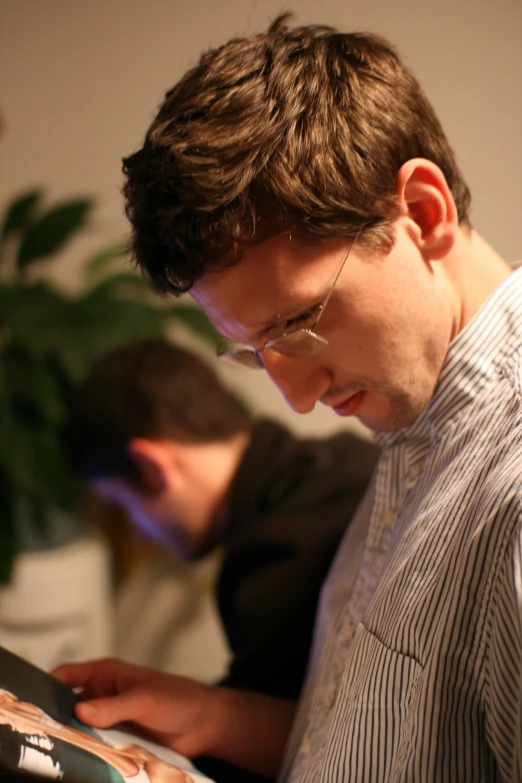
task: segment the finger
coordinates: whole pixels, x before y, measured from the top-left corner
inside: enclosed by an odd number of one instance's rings
[[[64,684],[70,687],[76,687],[85,685],[89,680],[92,675],[93,667],[92,661],[87,663],[73,664],[67,664],[61,665],[50,671],[50,675],[59,680]]]
[[[138,673],[129,670],[140,669],[117,659],[107,658],[73,664],[66,664],[58,667],[51,672],[52,675],[70,688],[83,688],[85,696],[96,698],[115,695],[124,688],[127,678],[131,683],[134,679],[133,673],[138,677]]]
[[[121,723],[133,722],[151,731],[164,730],[176,730],[178,726],[164,726],[164,706],[162,697],[146,688],[137,687],[107,698],[97,698],[78,703],[75,708],[75,714],[83,722],[98,728],[106,728]]]

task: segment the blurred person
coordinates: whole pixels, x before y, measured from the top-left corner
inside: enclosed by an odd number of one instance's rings
[[[252,690],[293,700],[298,698],[306,670],[319,591],[340,540],[366,488],[378,456],[378,447],[347,432],[323,439],[297,438],[273,420],[253,421],[238,400],[201,359],[181,348],[162,340],[145,340],[123,345],[110,352],[94,366],[76,395],[68,428],[69,449],[75,472],[87,479],[101,496],[123,508],[137,529],[188,560],[197,560],[223,544],[225,548],[217,585],[217,604],[232,656],[230,668],[221,685]],[[198,759],[195,764],[217,780],[249,780],[248,774],[209,759]]]
[[[204,752],[293,783],[395,782],[466,783],[522,781],[522,423],[520,346],[522,342],[522,277],[470,225],[470,193],[444,131],[420,84],[386,40],[370,33],[343,33],[321,24],[291,28],[283,15],[261,34],[235,39],[209,52],[168,92],[139,150],[124,160],[124,190],[136,261],[159,292],[191,292],[228,342],[219,352],[267,372],[294,410],[305,414],[321,401],[342,416],[354,416],[375,431],[382,449],[371,485],[342,540],[322,591],[306,680],[298,704],[258,693],[202,685],[111,660],[60,668],[58,674],[66,683],[85,686],[90,699],[77,711],[95,726],[126,717],[160,733],[164,743],[194,754]]]

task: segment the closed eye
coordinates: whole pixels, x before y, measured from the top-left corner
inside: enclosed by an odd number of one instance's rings
[[[297,326],[303,329],[308,322],[313,322],[317,319],[322,308],[322,304],[319,304],[290,319],[285,322],[283,327],[285,332]]]

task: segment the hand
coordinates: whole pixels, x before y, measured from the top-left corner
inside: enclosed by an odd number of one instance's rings
[[[71,688],[83,687],[82,696],[88,700],[78,704],[75,709],[78,719],[91,726],[104,728],[123,722],[130,722],[144,729],[157,741],[190,758],[199,755],[213,756],[261,774],[273,777],[277,775],[295,711],[295,703],[260,694],[201,684],[188,678],[156,671],[114,659],[104,659],[90,662],[60,666],[51,673]]]
[[[84,663],[59,666],[51,674],[71,688],[83,687],[81,695],[87,700],[76,705],[75,713],[79,720],[94,727],[104,728],[128,721],[143,728],[155,739],[188,757],[209,753],[214,743],[214,729],[223,718],[219,691],[217,687],[203,685],[185,677],[171,675],[113,659],[104,659]]]

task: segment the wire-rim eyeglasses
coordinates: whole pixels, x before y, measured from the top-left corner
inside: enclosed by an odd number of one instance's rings
[[[264,365],[261,354],[266,351],[272,351],[279,355],[291,358],[305,358],[315,356],[328,345],[328,340],[314,331],[322,316],[342,271],[360,233],[362,227],[354,237],[346,254],[322,303],[317,307],[318,313],[316,318],[310,327],[297,329],[285,332],[278,336],[267,340],[261,348],[257,349],[245,344],[231,342],[225,339],[219,341],[216,349],[217,356],[252,369],[263,369]]]

